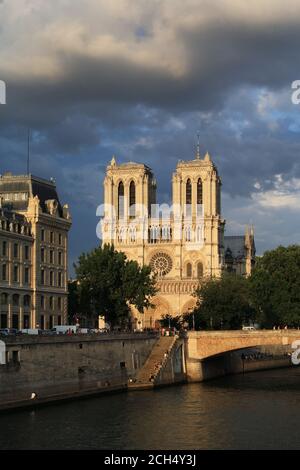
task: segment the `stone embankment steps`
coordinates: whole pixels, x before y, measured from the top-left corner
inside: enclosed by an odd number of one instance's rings
[[[168,352],[168,356],[177,340],[176,336],[171,337],[160,337],[153,349],[144,365],[141,369],[138,374],[135,382],[129,385],[130,388],[135,389],[153,388],[155,382],[155,378],[159,372],[160,369],[164,364],[166,360],[165,353]],[[153,381],[150,380],[151,376],[155,377]],[[160,363],[160,367],[156,367],[159,365]]]

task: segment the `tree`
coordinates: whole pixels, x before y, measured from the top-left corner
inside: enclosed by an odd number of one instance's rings
[[[197,303],[193,312],[185,316],[185,320],[189,322],[190,328],[194,319],[196,329],[240,329],[243,324],[247,324],[255,319],[255,314],[254,310],[250,303],[249,283],[247,279],[241,276],[230,273],[223,273],[222,278],[214,278],[205,280],[198,288],[195,292]]]
[[[156,281],[149,266],[141,266],[135,261],[129,261],[124,253],[116,251],[112,245],[104,245],[103,248],[100,247],[87,254],[83,253],[79,258],[78,263],[74,265],[78,281],[80,302],[81,308],[85,309],[90,318],[95,319],[100,315],[104,315],[106,319],[113,326],[128,322],[130,311],[130,305],[134,305],[141,313],[147,308],[151,307],[151,298],[156,292],[155,285]]]
[[[169,314],[166,314],[161,317],[160,322],[161,326],[166,328],[170,327],[172,328],[176,328],[178,331],[181,327],[182,323],[182,318],[180,315],[176,316],[173,316]]]
[[[253,303],[259,313],[259,320],[262,326],[269,328],[278,325],[296,327],[300,325],[300,246],[296,245],[287,247],[279,246],[277,249],[266,252],[262,257],[257,260],[256,266],[250,278],[251,295]]]
[[[79,295],[78,283],[77,280],[70,280],[68,283],[68,320],[69,324],[73,324],[75,317],[80,313],[81,309]]]

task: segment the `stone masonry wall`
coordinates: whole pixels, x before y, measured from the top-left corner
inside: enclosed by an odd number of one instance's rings
[[[0,395],[10,393],[12,397],[20,395],[21,391],[49,388],[63,392],[69,387],[83,389],[93,384],[99,386],[116,386],[126,384],[129,377],[134,377],[139,369],[143,365],[157,340],[155,336],[140,334],[118,335],[105,335],[98,337],[71,336],[45,337],[16,337],[5,341],[7,364],[0,366]]]

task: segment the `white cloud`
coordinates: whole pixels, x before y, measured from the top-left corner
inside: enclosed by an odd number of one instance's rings
[[[274,176],[274,188],[266,191],[259,191],[252,194],[252,200],[259,206],[265,208],[276,209],[284,209],[296,211],[300,211],[300,178],[292,178],[288,180],[283,179],[282,175],[279,174]]]

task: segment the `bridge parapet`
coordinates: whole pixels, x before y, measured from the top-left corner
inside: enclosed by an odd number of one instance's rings
[[[290,345],[295,341],[300,339],[300,330],[254,330],[250,331],[236,330],[234,331],[190,331],[188,334],[188,357],[191,359],[196,359],[200,360],[204,359],[227,352],[250,347],[270,345]]]

